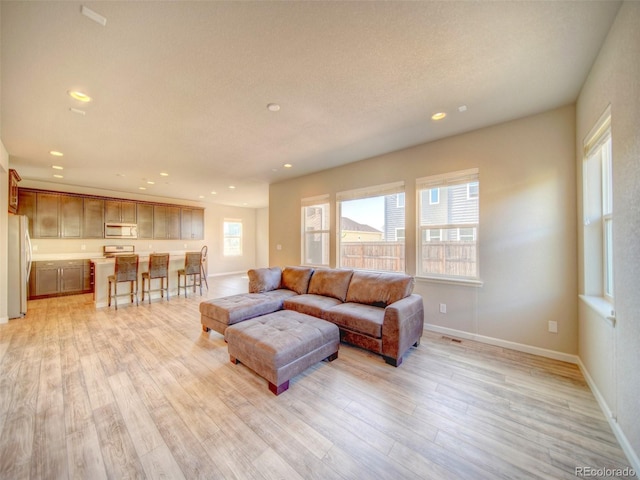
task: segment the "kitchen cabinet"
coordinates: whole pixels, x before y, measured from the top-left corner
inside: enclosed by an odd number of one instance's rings
[[[60,238],[82,238],[83,214],[83,198],[81,197],[66,195],[60,195],[59,200],[59,208],[60,218],[59,222],[60,226]]]
[[[21,180],[21,178],[15,169],[9,169],[9,181],[8,188],[9,192],[8,205],[8,211],[11,213],[16,214],[18,209],[18,203],[19,199],[18,192],[19,191],[18,184]]]
[[[154,239],[154,234],[153,211],[154,209],[152,204],[137,203],[137,225],[138,239]]]
[[[83,238],[104,238],[104,216],[105,202],[103,199],[87,197],[84,198],[83,213]]]
[[[181,239],[180,232],[181,227],[180,216],[180,208],[171,206],[159,205],[154,205],[153,216],[154,239]]]
[[[51,193],[37,193],[36,200],[35,223],[34,225],[36,238],[58,238],[60,230],[60,216],[59,211],[60,195]]]
[[[34,222],[36,210],[36,192],[22,189],[19,189],[18,194],[18,215],[24,215],[28,217],[29,222],[29,226],[28,228],[30,236],[33,238],[35,237]]]
[[[131,201],[109,200],[105,200],[105,223],[125,223],[136,224],[136,202]]]
[[[204,237],[204,210],[195,208],[181,208],[181,238],[187,240],[202,240]]]
[[[29,299],[44,297],[83,293],[92,291],[91,276],[91,266],[89,260],[58,260],[56,261],[38,261],[34,262],[30,279]]]

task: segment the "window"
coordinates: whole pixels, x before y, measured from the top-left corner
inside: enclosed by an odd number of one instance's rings
[[[379,271],[405,272],[405,213],[404,182],[391,183],[362,189],[340,192],[336,195],[338,216],[338,267]]]
[[[429,189],[429,202],[431,205],[435,205],[439,203],[440,199],[440,192],[439,188],[431,188],[433,189]]]
[[[223,252],[224,256],[242,256],[242,220],[225,220],[223,226],[224,246]]]
[[[304,265],[325,266],[329,266],[330,214],[329,195],[324,196],[302,199],[302,219],[301,223],[302,227],[302,246],[301,250],[302,254],[301,263]]]
[[[584,220],[584,250],[585,294],[602,297],[612,302],[614,296],[613,277],[613,202],[611,118],[610,109],[608,108],[584,141],[584,155],[583,172],[584,186],[583,190],[584,198],[583,202]]]
[[[417,247],[417,276],[440,277],[451,279],[475,279],[479,277],[477,236],[479,224],[479,182],[477,169],[417,179],[416,183],[419,205],[418,237],[420,241]],[[438,191],[438,202],[434,204],[434,191]]]

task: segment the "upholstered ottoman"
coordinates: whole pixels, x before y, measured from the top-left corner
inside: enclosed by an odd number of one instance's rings
[[[338,357],[339,341],[339,330],[336,325],[308,315],[288,310],[282,310],[228,326],[225,332],[231,363],[241,362],[268,381],[270,391],[277,395],[288,389],[290,379],[314,364],[325,359],[331,361]]]
[[[227,327],[236,323],[262,315],[274,312],[281,309],[285,299],[296,294],[292,291],[281,289],[266,293],[252,293],[240,294],[201,302],[199,306],[203,331],[208,332],[211,328],[219,333],[224,334]]]

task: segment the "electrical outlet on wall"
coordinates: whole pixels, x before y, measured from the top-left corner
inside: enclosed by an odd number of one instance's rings
[[[548,324],[548,331],[551,333],[558,333],[558,326],[556,321],[549,321]]]
[[[446,314],[447,312],[447,307],[445,303],[440,303],[439,306],[439,312],[443,314]]]

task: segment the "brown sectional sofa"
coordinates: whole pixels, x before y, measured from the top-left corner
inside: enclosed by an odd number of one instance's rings
[[[398,367],[408,349],[419,344],[423,329],[424,317],[422,297],[412,293],[414,281],[413,277],[402,274],[367,272],[337,269],[315,269],[307,267],[274,267],[249,270],[249,293],[207,301],[200,304],[201,322],[205,331],[212,329],[223,334],[227,326],[282,309],[295,311],[328,321],[339,327],[341,341],[352,344],[382,355],[386,362]]]

